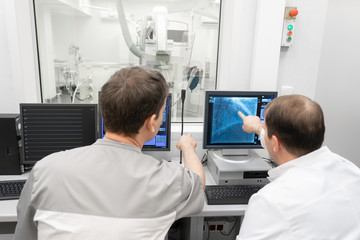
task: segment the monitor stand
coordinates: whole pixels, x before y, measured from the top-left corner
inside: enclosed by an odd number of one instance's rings
[[[221,152],[223,156],[249,156],[249,149],[222,149]]]
[[[227,151],[219,150],[209,150],[208,155],[208,168],[214,179],[217,184],[223,184],[244,185],[257,184],[261,185],[265,184],[269,182],[267,178],[267,172],[272,168],[269,164],[255,152],[249,149],[248,151],[248,155],[228,155]]]

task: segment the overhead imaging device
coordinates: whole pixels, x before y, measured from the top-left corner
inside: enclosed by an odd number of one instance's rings
[[[131,36],[122,0],[117,0],[116,4],[119,22],[121,27],[122,33],[127,46],[133,55],[139,59],[139,65],[160,71],[163,75],[168,83],[173,97],[173,106],[180,102],[181,94],[181,90],[186,90],[190,93],[186,95],[191,99],[191,95],[198,94],[193,91],[200,85],[203,76],[203,71],[201,66],[191,65],[192,52],[195,34],[192,28],[188,22],[168,19],[168,10],[166,6],[155,6],[150,13],[137,22],[141,22],[141,24],[137,24],[138,29],[137,33],[138,41],[134,42]],[[182,26],[183,31],[176,31],[177,37],[181,44],[175,44],[174,40],[169,38],[168,34],[173,31],[168,29],[169,23],[175,23]]]

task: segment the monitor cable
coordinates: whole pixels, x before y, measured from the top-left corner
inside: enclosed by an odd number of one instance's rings
[[[204,154],[201,160],[201,164],[203,164],[207,162],[208,158],[208,149]]]
[[[262,159],[263,159],[270,165],[271,165],[272,168],[274,168],[278,166],[278,165],[275,161],[270,158],[262,157]]]
[[[182,89],[181,92],[181,103],[182,101],[181,110],[181,133],[180,138],[183,134],[183,130],[184,120],[184,105],[186,94],[186,89]],[[182,164],[182,151],[180,151],[180,164]]]

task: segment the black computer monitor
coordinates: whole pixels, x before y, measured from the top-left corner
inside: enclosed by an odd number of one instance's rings
[[[52,153],[65,150],[92,144],[97,140],[97,104],[57,104],[35,103],[33,104],[20,104],[21,134],[22,132],[22,161],[24,165],[32,165],[46,156]]]
[[[247,133],[243,131],[242,126],[243,123],[237,112],[240,111],[245,115],[254,115],[259,116],[262,121],[263,119],[263,112],[266,105],[272,100],[277,97],[277,92],[233,91],[207,91],[205,95],[205,109],[204,120],[203,143],[203,149],[247,149],[262,148],[260,142],[259,136],[254,133]]]
[[[165,109],[163,113],[163,120],[159,130],[157,134],[153,139],[148,142],[146,142],[143,146],[142,150],[145,151],[170,151],[171,131],[171,102],[172,104],[171,94],[169,94],[166,101],[166,105]],[[101,116],[101,112],[100,114],[99,127],[101,139],[105,136],[105,131],[103,123],[103,119]]]

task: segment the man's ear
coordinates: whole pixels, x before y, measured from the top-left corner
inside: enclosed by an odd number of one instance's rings
[[[154,133],[156,130],[155,119],[156,121],[156,114],[154,114],[152,115],[145,120],[145,125],[146,127],[149,131]]]
[[[278,136],[273,135],[271,140],[273,141],[272,148],[273,148],[273,152],[278,153],[282,148],[282,147],[281,143],[277,137]]]

